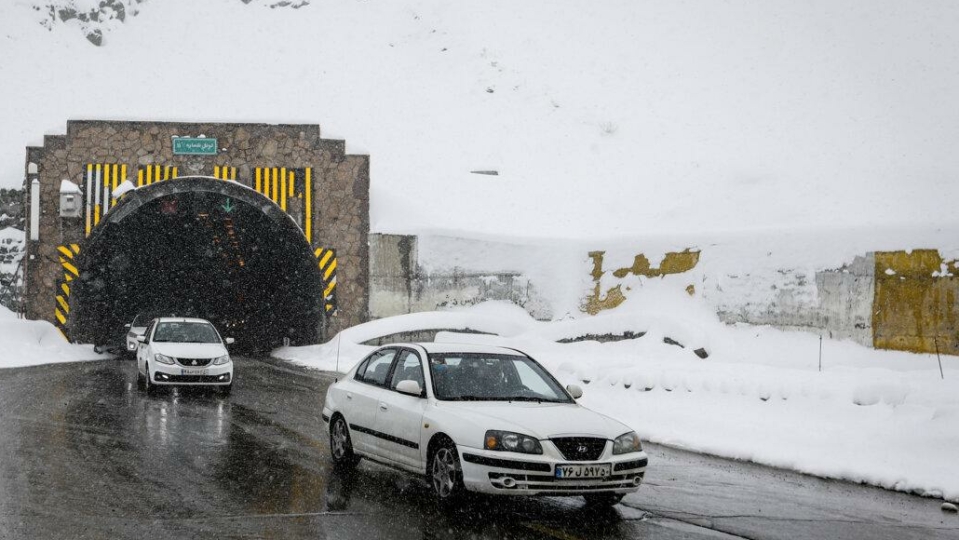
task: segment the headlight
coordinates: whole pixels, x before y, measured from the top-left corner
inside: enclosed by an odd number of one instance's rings
[[[230,358],[229,355],[224,355],[214,359],[213,362],[214,365],[221,365],[226,364],[230,362]]]
[[[538,440],[532,437],[514,432],[494,430],[488,430],[485,435],[483,447],[488,450],[518,452],[532,454],[542,454],[543,450]]]
[[[631,432],[622,435],[616,438],[613,443],[613,454],[616,455],[642,451],[642,446],[638,436],[635,432]]]
[[[170,357],[160,354],[155,354],[154,358],[156,362],[164,364],[173,365],[175,361]]]

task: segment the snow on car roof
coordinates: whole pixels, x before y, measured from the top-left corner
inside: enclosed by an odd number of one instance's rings
[[[157,322],[186,322],[205,323],[212,324],[208,320],[200,318],[178,317],[159,317]]]
[[[415,344],[425,349],[429,353],[481,353],[494,354],[517,355],[524,355],[525,353],[512,349],[504,347],[489,345],[473,344],[451,343],[426,342]]]

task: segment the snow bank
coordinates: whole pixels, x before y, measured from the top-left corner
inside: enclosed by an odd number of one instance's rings
[[[66,341],[54,325],[43,321],[32,321],[20,319],[7,308],[0,306],[0,349],[3,353],[0,357],[0,368],[6,368],[110,358],[110,355],[98,354],[93,351],[92,345],[81,345],[71,344]]]
[[[359,344],[365,339],[416,329],[443,329],[502,330],[498,336],[444,332],[437,335],[437,341],[498,344],[521,348],[546,365],[563,383],[579,383],[586,389],[581,403],[633,426],[644,439],[687,449],[893,489],[959,500],[959,469],[954,466],[955,451],[959,446],[959,358],[943,357],[945,380],[940,379],[936,356],[869,349],[848,341],[823,341],[823,372],[819,372],[819,336],[760,327],[723,325],[714,318],[665,308],[658,311],[632,309],[586,319],[551,322],[537,322],[508,304],[490,303],[459,311],[422,313],[379,320],[346,330],[324,345],[278,349],[274,356],[317,369],[334,370],[339,349],[339,370],[345,372],[374,347]],[[583,341],[565,344],[556,340],[592,335],[620,335],[625,331],[646,332],[642,337],[614,342]],[[692,349],[703,345],[710,353],[707,359],[698,358]],[[663,342],[667,336],[684,347]]]

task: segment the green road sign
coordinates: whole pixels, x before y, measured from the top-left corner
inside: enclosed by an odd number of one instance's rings
[[[213,138],[198,138],[178,137],[173,139],[173,153],[176,155],[217,155],[218,151],[217,139]]]

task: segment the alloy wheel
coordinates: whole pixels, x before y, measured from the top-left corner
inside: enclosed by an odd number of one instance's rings
[[[331,439],[333,457],[338,460],[343,459],[347,453],[348,437],[345,424],[342,418],[338,418],[334,425],[333,432]]]
[[[443,447],[437,450],[433,460],[432,473],[432,480],[434,488],[439,497],[443,499],[448,497],[452,494],[455,487],[456,469],[456,460],[450,448]]]

